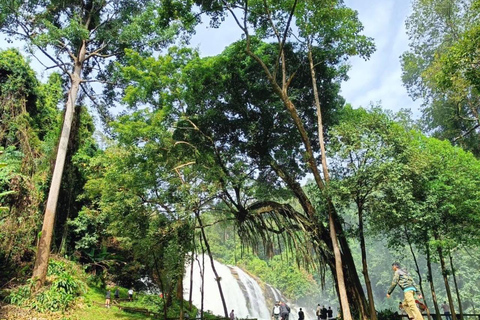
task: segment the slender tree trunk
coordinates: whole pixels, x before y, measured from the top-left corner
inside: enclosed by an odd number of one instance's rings
[[[456,293],[459,309],[460,319],[463,320],[463,311],[461,299],[457,282],[456,277],[452,256],[450,252],[449,251],[449,256],[450,264],[452,272],[452,276],[453,276]]]
[[[50,253],[57,204],[66,156],[67,150],[73,119],[76,101],[81,81],[81,76],[86,50],[86,44],[84,40],[79,52],[79,54],[76,59],[73,72],[71,75],[71,85],[66,104],[63,126],[59,142],[56,160],[50,187],[46,207],[41,235],[37,250],[35,264],[32,277],[36,282],[36,289],[39,289],[44,283],[46,278]]]
[[[362,259],[362,270],[365,280],[366,287],[368,296],[370,311],[370,319],[375,320],[377,319],[374,300],[373,292],[370,279],[369,277],[366,250],[364,234],[363,219],[363,206],[359,199],[357,202],[359,225],[359,234],[361,251]]]
[[[194,262],[195,252],[192,252],[191,257],[190,277],[189,290],[189,309],[191,312],[193,305],[192,299],[193,289],[193,278]]]
[[[179,320],[183,320],[184,318],[184,308],[183,289],[183,273],[179,276],[178,280],[177,289],[177,300],[178,300],[180,305],[180,309]]]
[[[405,225],[405,233],[410,250],[414,261],[417,274],[419,278],[419,285],[421,292],[422,296],[425,297],[424,291],[423,286],[423,282],[422,277],[418,263],[415,253],[413,249],[412,243],[407,229]],[[428,306],[425,298],[424,299],[424,303],[428,310]],[[429,320],[431,319],[430,314],[428,311],[428,318]]]
[[[446,291],[451,311],[452,320],[457,320],[456,314],[453,302],[450,286],[448,281],[447,270],[445,265],[445,261],[443,253],[442,247],[438,245],[437,250],[438,253],[443,277]],[[436,234],[434,239],[438,240],[438,236]]]
[[[347,290],[351,291],[350,295],[356,304],[357,307],[360,314],[367,314],[368,305],[358,273],[356,267],[350,247],[347,239],[344,234],[343,229],[338,217],[335,219],[336,223],[336,229],[339,235],[339,242],[341,247],[344,266],[344,272],[347,276],[349,284]]]
[[[201,316],[200,314],[202,320],[204,319],[203,314],[204,316],[204,299],[205,285],[204,287],[205,281],[205,249],[202,241],[200,241],[202,250],[202,261],[200,270],[201,276],[201,311],[200,309],[201,314]]]
[[[432,292],[432,298],[434,305],[436,319],[439,320],[441,319],[440,309],[439,308],[434,285],[432,271],[431,260],[430,247],[428,243],[427,242],[426,246],[427,270],[428,268],[428,280],[430,284],[431,294]]]
[[[342,311],[343,319],[348,320],[352,320],[345,282],[341,252],[340,252],[334,218],[333,205],[329,199],[328,201],[329,225],[335,260],[337,279]],[[319,140],[321,152],[321,160],[325,184],[328,186],[329,181],[329,177],[323,133],[323,124],[321,112],[321,108],[317,88],[316,78],[311,47],[310,45],[308,55],[309,59],[315,103],[317,111],[317,120]],[[291,102],[287,106],[290,110],[293,119],[298,118],[295,108]],[[306,136],[306,133],[299,119],[297,121],[297,126],[299,129],[304,131],[302,135]],[[310,146],[310,151],[308,157],[311,158],[312,164],[316,167],[314,160],[314,155]],[[320,189],[323,185],[323,183],[319,183],[319,177],[316,177],[317,183]],[[311,168],[315,173],[317,169]],[[309,140],[307,137],[304,142]]]
[[[218,274],[214,265],[214,261],[208,241],[206,237],[205,231],[199,214],[196,210],[195,213],[197,220],[198,220],[202,235],[208,255],[209,255],[212,269],[215,275],[215,279],[217,282],[218,287],[224,311],[225,318],[229,317],[227,308],[222,288],[221,283],[220,284],[221,279]]]
[[[68,229],[68,225],[67,223],[70,215],[69,210],[70,212],[70,208],[69,207],[65,222],[63,228],[62,237],[60,245],[59,254],[62,256],[66,255],[67,251],[67,247]]]
[[[366,314],[367,302],[363,290],[360,279],[358,275],[350,248],[347,239],[343,235],[343,228],[337,216],[335,219],[337,233],[340,235],[338,239],[341,247],[342,260],[344,269],[344,273],[348,282],[347,292],[352,299],[360,314]],[[270,165],[279,177],[285,182],[295,195],[307,216],[311,220],[315,220],[316,213],[314,208],[307,196],[298,182],[282,169],[282,167],[272,159],[270,159]],[[315,228],[310,230],[310,225],[306,226],[309,233],[312,234],[316,241],[325,243],[328,248],[333,252],[333,248],[331,239],[327,230],[322,224],[317,224]],[[337,277],[334,257],[321,252],[319,254],[327,261],[335,281],[337,284]],[[335,287],[338,291],[338,286]],[[340,296],[339,301],[341,305]]]
[[[152,249],[152,253],[154,260],[154,265],[160,287],[160,289],[163,295],[163,308],[164,318],[167,319],[168,309],[167,302],[166,304],[167,299],[165,287],[164,283],[162,279],[160,269],[158,265],[158,260],[156,257],[155,251],[153,250]]]

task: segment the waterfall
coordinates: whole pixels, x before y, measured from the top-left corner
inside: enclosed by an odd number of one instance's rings
[[[266,301],[263,293],[257,281],[256,281],[239,268],[235,266],[232,270],[238,275],[238,279],[240,282],[240,286],[243,286],[245,288],[242,292],[246,292],[247,302],[247,309],[249,309],[252,315],[254,314],[256,318],[263,319],[270,319],[270,313],[267,307]]]
[[[265,320],[270,320],[270,313],[267,307],[263,293],[258,283],[254,280],[238,267],[226,266],[214,260],[215,268],[221,280],[221,285],[227,308],[229,313],[233,309],[236,317],[241,318],[255,318]],[[224,312],[222,302],[209,257],[205,255],[205,267],[204,286],[205,290],[204,299],[204,310],[212,312],[214,314],[223,316]],[[192,300],[193,304],[199,309],[201,305],[201,287],[202,283],[200,274],[202,257],[198,256],[194,263],[193,277]],[[189,295],[190,278],[189,265],[185,273],[184,286],[185,290],[183,298],[188,299]]]
[[[291,303],[283,296],[279,290],[267,284],[260,285],[258,281],[238,267],[224,265],[214,260],[215,269],[221,279],[220,281],[228,312],[229,313],[233,308],[236,318],[256,318],[260,320],[270,320],[274,301],[285,301],[291,307],[290,320],[297,320],[299,307]],[[222,302],[209,257],[205,255],[205,267],[204,286],[205,290],[204,299],[204,310],[207,310],[216,315],[224,316],[224,312]],[[202,256],[198,256],[194,261],[192,296],[192,302],[199,309],[201,305],[201,272]],[[184,281],[184,297],[187,301],[189,297],[190,279],[190,266],[187,264]],[[309,310],[311,308],[303,308],[304,310],[306,319],[316,319],[314,312]],[[263,285],[266,290],[261,290]]]

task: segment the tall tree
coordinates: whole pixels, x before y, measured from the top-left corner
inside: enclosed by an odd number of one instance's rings
[[[119,1],[88,0],[84,1],[37,1],[17,1],[1,0],[0,5],[0,30],[8,36],[25,41],[31,51],[37,50],[43,54],[35,56],[47,68],[58,68],[69,82],[62,132],[60,136],[55,165],[47,202],[42,230],[37,252],[33,278],[37,280],[38,286],[42,285],[46,277],[57,203],[74,113],[80,88],[95,104],[99,104],[92,95],[93,89],[87,85],[95,81],[103,82],[109,81],[108,68],[115,59],[122,59],[125,48],[133,47],[140,51],[158,50],[171,40],[181,23],[171,23],[182,19],[185,28],[190,28],[197,21],[190,12],[192,1],[131,1],[127,0]]]
[[[225,0],[226,7],[234,17],[246,38],[246,44],[245,49],[248,55],[258,63],[264,71],[264,77],[270,84],[273,91],[282,102],[300,136],[300,140],[306,153],[305,162],[312,174],[319,189],[327,191],[328,185],[328,169],[326,165],[326,159],[325,148],[321,148],[321,157],[320,161],[323,165],[323,178],[319,169],[312,142],[295,102],[295,96],[289,93],[290,86],[295,77],[295,72],[290,73],[289,68],[290,61],[286,57],[284,50],[286,44],[290,37],[300,39],[300,44],[307,44],[304,49],[307,53],[313,43],[323,49],[338,46],[340,53],[338,58],[345,58],[349,56],[358,54],[368,56],[371,51],[369,42],[365,37],[360,35],[362,28],[355,14],[344,7],[342,3],[335,1],[316,2],[312,1],[299,2],[295,1],[274,2],[262,1],[246,1],[238,6],[243,12],[239,16]],[[341,233],[338,224],[338,218],[327,193],[330,239],[334,255],[336,278],[343,317],[349,320],[351,316],[343,272],[343,264],[337,237],[337,233]],[[257,53],[253,42],[253,29],[256,36],[265,38],[273,37],[278,47],[278,54],[275,60],[265,60]],[[297,22],[298,34],[293,35],[292,23],[294,17]],[[320,113],[318,120],[319,130],[323,132]],[[310,65],[317,59],[310,57]],[[328,32],[333,30],[342,30],[338,33]],[[320,145],[325,142],[318,136]],[[320,57],[319,61],[327,62]],[[330,10],[330,15],[325,14]],[[315,30],[321,30],[319,34]]]
[[[480,150],[477,143],[480,135],[480,97],[478,83],[478,70],[475,66],[479,62],[478,45],[480,4],[478,0],[467,0],[451,1],[437,0],[429,1],[417,0],[412,3],[413,11],[406,24],[410,42],[410,50],[402,54],[403,81],[413,99],[422,98],[424,121],[428,130],[432,131],[437,137],[447,139],[473,151],[478,157]]]
[[[331,130],[330,134],[332,138],[330,142],[332,163],[332,172],[335,179],[334,187],[338,208],[349,208],[353,202],[357,208],[358,220],[358,237],[360,244],[362,263],[362,268],[369,300],[370,313],[373,320],[376,313],[373,292],[368,269],[365,239],[365,233],[367,229],[364,225],[368,218],[376,194],[381,193],[383,185],[390,179],[390,175],[397,173],[392,168],[396,153],[406,144],[403,135],[403,127],[393,122],[391,118],[379,109],[365,110],[361,108],[354,110],[348,105],[342,113],[342,119]]]
[[[449,142],[425,137],[417,133],[412,135],[411,141],[401,157],[403,165],[403,174],[399,176],[400,180],[388,190],[380,198],[385,200],[382,205],[377,207],[376,218],[377,224],[384,230],[388,230],[395,240],[402,239],[402,234],[408,231],[416,246],[421,249],[426,248],[430,281],[432,281],[430,266],[431,248],[436,251],[441,265],[443,279],[453,317],[454,317],[454,305],[449,292],[448,271],[445,262],[445,251],[457,245],[468,245],[472,239],[478,239],[478,232],[471,230],[472,226],[478,226],[479,220],[473,212],[477,211],[480,204],[479,194],[473,186],[477,184],[480,170],[479,163],[471,153],[466,152],[460,148],[452,146]],[[432,282],[431,282],[432,294],[436,300]],[[425,231],[424,226],[429,226]],[[470,235],[465,236],[466,232]]]

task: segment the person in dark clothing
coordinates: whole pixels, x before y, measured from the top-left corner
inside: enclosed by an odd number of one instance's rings
[[[105,307],[110,308],[111,295],[111,291],[109,290],[108,290],[105,297],[106,298],[105,303]]]
[[[328,319],[332,319],[333,317],[333,311],[329,305],[327,312],[327,315]]]
[[[321,312],[320,313],[320,317],[322,320],[326,320],[327,318],[327,308],[326,310],[325,306],[322,306]]]
[[[302,308],[300,308],[298,314],[298,320],[304,320],[304,311],[303,313]]]
[[[289,319],[290,307],[284,302],[282,302],[281,305],[281,314],[282,320],[287,320]]]
[[[117,287],[114,294],[114,298],[116,299],[119,299],[119,290]]]

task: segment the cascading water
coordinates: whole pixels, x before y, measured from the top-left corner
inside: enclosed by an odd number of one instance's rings
[[[254,314],[258,315],[257,318],[262,319],[270,319],[270,313],[266,306],[266,301],[263,293],[258,283],[238,267],[235,267],[231,270],[238,275],[238,280],[240,281],[240,285],[245,287],[246,295],[248,299],[247,304],[247,308]]]
[[[258,284],[247,281],[243,283],[238,279],[242,278],[245,279],[246,275],[241,269],[224,265],[214,260],[215,268],[221,280],[221,284],[223,293],[228,311],[235,310],[235,316],[239,318],[248,318],[269,319],[270,317],[263,294]],[[202,266],[202,260],[205,259],[204,282],[204,310],[208,310],[217,315],[224,315],[223,307],[215,276],[211,267],[211,263],[208,256],[198,256],[194,263],[192,287],[192,303],[200,309],[201,303],[201,298],[202,282],[201,278]],[[185,299],[189,299],[190,273],[187,269],[184,281],[184,287],[186,291],[184,295]]]
[[[238,267],[228,266],[222,264],[214,260],[214,266],[221,280],[221,285],[227,308],[228,314],[233,308],[236,318],[256,318],[262,320],[270,320],[274,301],[286,301],[291,307],[290,320],[297,320],[298,307],[292,304],[283,296],[279,290],[265,283],[265,290],[264,292],[257,281]],[[194,262],[192,288],[192,302],[197,308],[201,308],[201,293],[202,283],[201,276],[203,259],[205,260],[204,291],[204,304],[203,309],[211,311],[214,314],[224,316],[224,311],[219,291],[217,282],[214,275],[209,257],[198,255]],[[184,299],[189,300],[190,276],[190,266],[187,266],[185,274],[184,285]],[[306,319],[312,319],[316,318],[313,313],[304,309]]]

